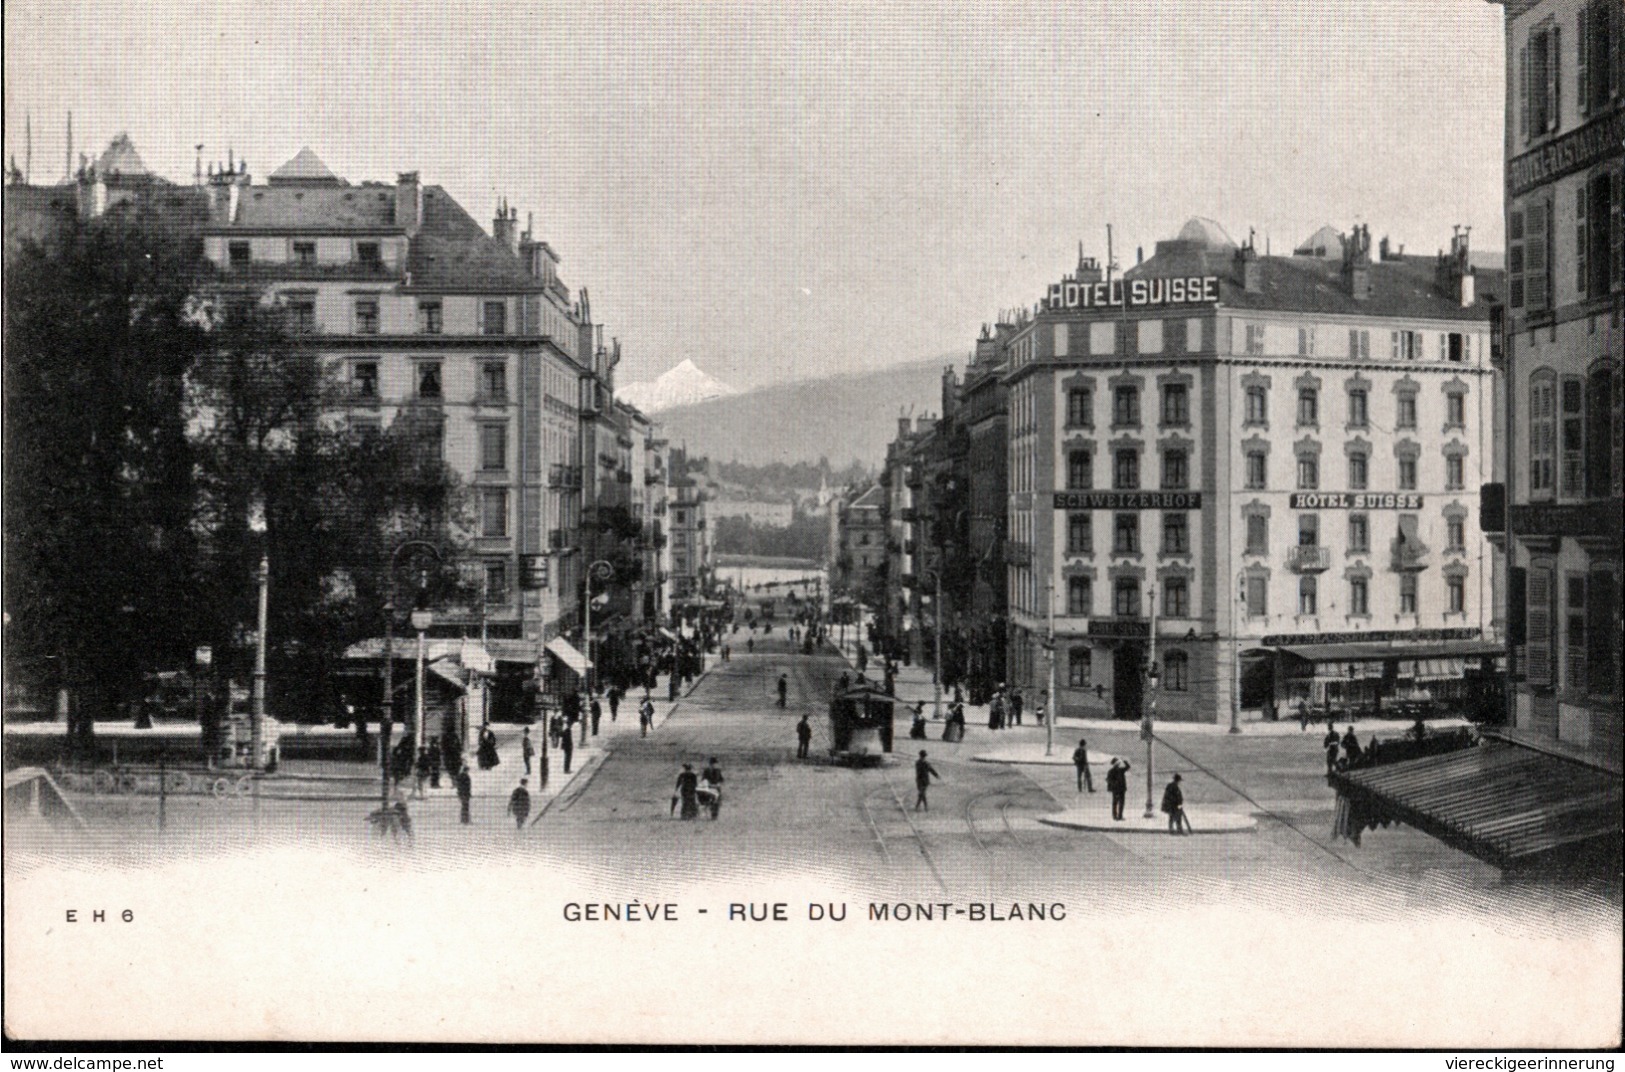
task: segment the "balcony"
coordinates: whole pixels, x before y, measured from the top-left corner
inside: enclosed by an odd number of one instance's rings
[[[1318,573],[1329,569],[1331,564],[1331,554],[1329,548],[1317,545],[1296,545],[1288,548],[1287,565],[1288,569],[1300,573]]]
[[[567,489],[579,489],[582,485],[582,467],[555,465],[550,468],[548,484],[550,488]]]

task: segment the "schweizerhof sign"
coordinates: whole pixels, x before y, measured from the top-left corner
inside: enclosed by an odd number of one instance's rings
[[[1070,282],[1051,284],[1047,296],[1047,305],[1051,310],[1121,306],[1138,307],[1218,302],[1220,277],[1211,275],[1189,277],[1120,279],[1109,282],[1084,283]]]

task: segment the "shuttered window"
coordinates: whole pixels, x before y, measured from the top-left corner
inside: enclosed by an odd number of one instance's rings
[[[1528,569],[1526,610],[1527,632],[1526,674],[1527,682],[1533,687],[1550,687],[1553,682],[1553,570],[1549,567],[1533,566]]]

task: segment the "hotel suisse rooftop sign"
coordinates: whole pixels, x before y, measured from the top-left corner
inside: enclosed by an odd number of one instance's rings
[[[1118,279],[1107,282],[1065,282],[1053,284],[1048,289],[1046,303],[1051,310],[1115,307],[1146,307],[1216,303],[1220,296],[1220,277],[1215,275],[1169,278],[1152,278]]]

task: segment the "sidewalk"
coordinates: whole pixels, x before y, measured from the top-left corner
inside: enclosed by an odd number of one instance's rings
[[[1325,734],[1326,722],[1312,719],[1305,731],[1294,718],[1265,722],[1259,710],[1241,711],[1239,736],[1297,736],[1319,738]],[[911,706],[923,701],[928,719],[932,717],[934,691],[931,668],[917,665],[898,666],[896,676],[896,695]],[[1057,749],[1062,736],[1093,732],[1138,732],[1139,722],[1132,720],[1088,719],[1063,716],[1056,720]],[[1351,724],[1364,744],[1373,734],[1389,738],[1409,730],[1413,722],[1409,720],[1361,719],[1356,721],[1337,720],[1335,724],[1341,735]],[[1230,733],[1228,720],[1218,723],[1202,723],[1156,720],[1155,731],[1158,735],[1189,734],[1224,735]],[[1426,719],[1429,730],[1443,731],[1472,725],[1467,720],[1459,718]],[[965,706],[967,724],[986,726],[988,705],[973,705],[967,702]],[[846,643],[838,646],[843,657],[855,667],[856,637],[849,628]],[[874,681],[880,678],[879,661],[871,656],[866,675]],[[952,697],[951,690],[944,690],[943,705],[945,709]],[[1018,732],[1031,727],[1029,723],[1015,728]],[[1024,714],[1031,719],[1031,705]]]
[[[500,765],[487,771],[479,769],[473,747],[468,754],[473,799],[496,798],[506,801],[522,777],[528,780],[533,816],[543,812],[574,785],[596,770],[609,753],[610,743],[640,734],[638,707],[643,695],[635,689],[621,701],[618,719],[611,721],[607,702],[600,698],[603,708],[599,734],[582,743],[578,724],[570,772],[564,773],[561,751],[551,745],[547,751],[548,778],[541,785],[542,739],[547,730],[541,720],[529,727],[535,752],[530,776],[525,774],[521,742],[526,725],[511,723],[491,723],[491,727],[497,737]],[[650,694],[655,706],[652,733],[657,732],[721,659],[716,653],[706,653],[702,671],[677,701],[666,701],[664,687]],[[445,800],[455,803],[456,793],[453,781],[443,774],[440,788],[425,787],[423,796],[415,798],[407,788],[408,804]]]

